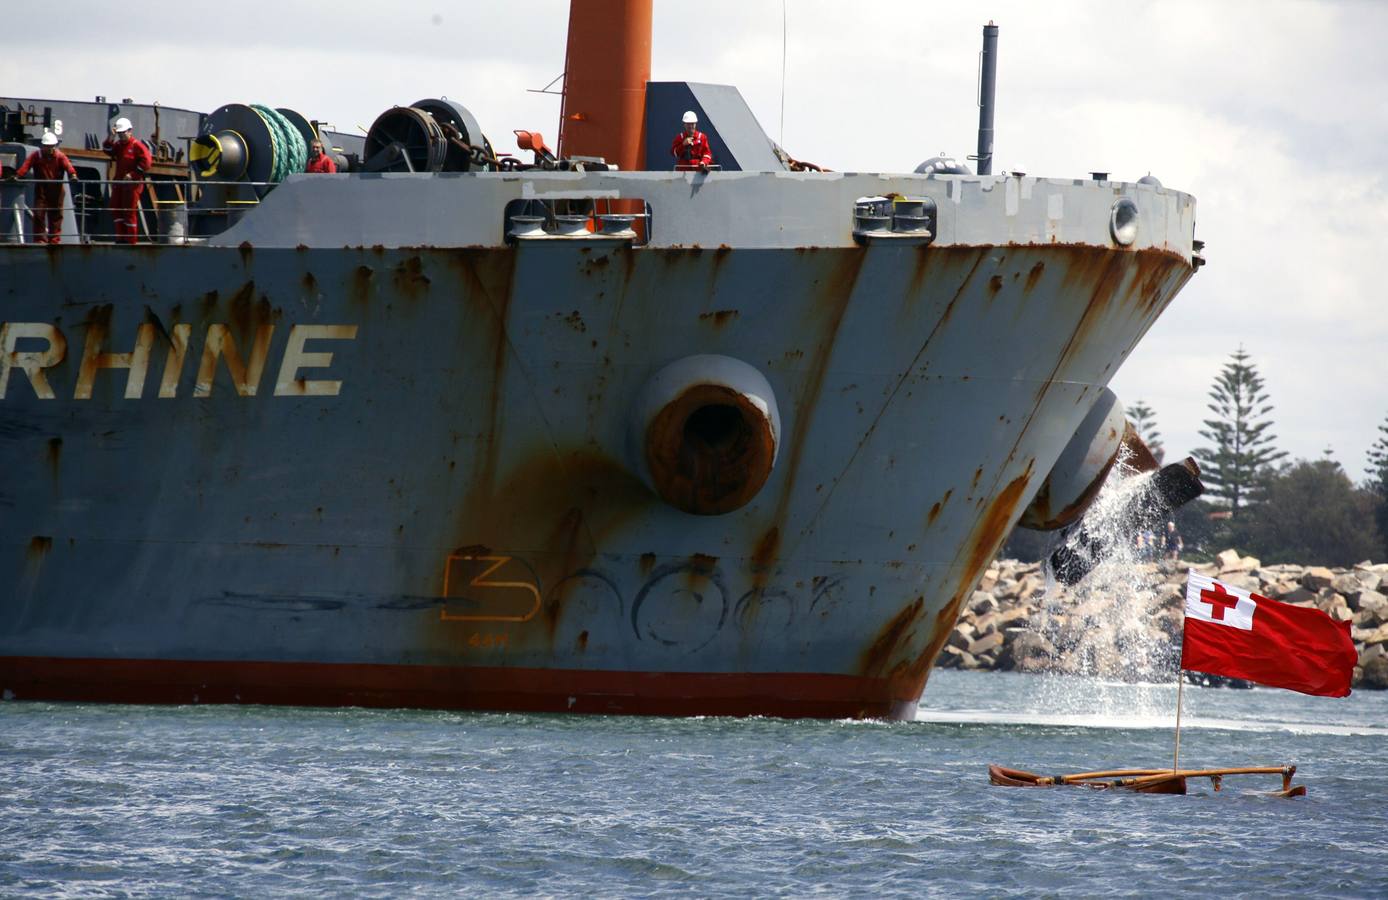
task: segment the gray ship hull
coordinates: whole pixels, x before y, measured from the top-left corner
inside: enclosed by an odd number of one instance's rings
[[[985,242],[941,181],[900,178],[918,193],[938,192],[942,218],[935,243],[853,242],[845,218],[815,240],[748,240],[732,191],[720,194],[729,241],[667,229],[644,247],[595,240],[504,243],[498,234],[428,244],[398,234],[381,246],[334,246],[340,218],[282,185],[280,232],[268,206],[221,246],[3,248],[3,316],[11,329],[0,424],[0,685],[18,698],[349,704],[604,712],[845,716],[909,715],[964,600],[1109,378],[1191,273],[1188,197],[1149,190],[1142,201],[1175,221],[1126,249],[1065,234],[1095,224],[1037,216],[1036,231]],[[639,478],[630,439],[634,397],[662,365],[697,352],[743,360],[764,374],[779,404],[783,435],[773,472],[750,503],[724,515],[691,515],[666,504]],[[645,200],[671,189],[667,220],[717,178],[631,175]],[[1106,211],[1114,190],[1066,183],[1056,193],[1101,194],[1094,208]],[[330,236],[300,246],[309,219]]]

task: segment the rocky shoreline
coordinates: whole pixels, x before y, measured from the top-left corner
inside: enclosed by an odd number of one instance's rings
[[[960,614],[958,623],[935,664],[939,667],[978,670],[1069,673],[1127,680],[1159,680],[1174,677],[1179,658],[1186,568],[1288,603],[1319,608],[1338,620],[1350,622],[1359,660],[1354,676],[1354,688],[1388,690],[1388,564],[1361,563],[1349,569],[1262,563],[1227,549],[1211,563],[1117,561],[1099,566],[1083,583],[1070,589],[1048,578],[1041,564],[999,559],[990,567]]]

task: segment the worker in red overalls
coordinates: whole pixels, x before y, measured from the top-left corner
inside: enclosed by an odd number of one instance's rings
[[[117,119],[113,127],[114,137],[106,139],[102,146],[115,162],[114,180],[118,183],[112,186],[111,203],[117,242],[134,244],[138,235],[137,214],[144,186],[143,179],[153,161],[150,149],[141,141],[133,137],[131,121],[127,118],[122,117]]]
[[[305,169],[305,173],[336,174],[337,167],[332,157],[324,153],[324,146],[321,140],[314,139],[310,145],[308,158]]]
[[[682,117],[683,126],[682,131],[676,135],[672,143],[671,154],[677,158],[676,171],[686,171],[693,170],[706,171],[713,161],[707,135],[697,130],[698,118],[694,111],[686,111]]]
[[[64,172],[75,181],[77,174],[68,157],[57,148],[59,140],[55,133],[46,130],[41,139],[41,149],[32,152],[10,177],[23,177],[32,169],[40,183],[35,186],[35,201],[32,211],[34,239],[35,243],[60,244],[62,226],[64,187],[62,180]]]

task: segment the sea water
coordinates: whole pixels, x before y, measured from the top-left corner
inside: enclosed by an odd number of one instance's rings
[[[1220,793],[1192,780],[1188,797],[989,786],[985,768],[990,762],[1047,773],[1171,764],[1176,687],[1048,676],[936,671],[914,722],[680,719],[217,706],[162,707],[0,702],[0,894],[8,896],[452,896],[461,895],[739,896],[1208,895],[1385,896],[1388,885],[1388,694],[1361,692],[1337,701],[1272,690],[1185,689],[1181,762],[1192,767],[1295,763],[1310,796],[1289,800],[1259,794],[1281,785],[1278,775],[1229,777]]]

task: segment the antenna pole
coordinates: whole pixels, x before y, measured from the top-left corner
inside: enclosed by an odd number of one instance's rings
[[[1180,726],[1183,696],[1184,670],[1178,667],[1178,699],[1176,715],[1175,738],[1175,749],[1173,763],[1173,772],[1179,770],[1180,736]]]
[[[980,63],[978,148],[977,153],[977,173],[981,175],[991,174],[993,157],[994,111],[998,27],[991,22],[983,28],[983,46]]]
[[[787,0],[783,0],[783,38],[780,119],[779,143],[784,149],[784,120],[785,98],[786,70],[787,42],[787,20],[788,16],[787,9]]]

